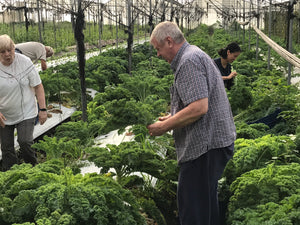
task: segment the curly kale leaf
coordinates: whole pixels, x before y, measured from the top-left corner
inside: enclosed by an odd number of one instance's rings
[[[59,175],[42,171],[38,166],[33,168],[25,164],[14,166],[11,170],[0,174],[0,186],[2,191],[0,197],[0,223],[7,224],[33,222],[37,224],[105,224],[140,225],[145,224],[145,220],[139,211],[140,207],[136,199],[130,191],[124,189],[111,178],[106,176],[102,176],[95,174],[90,174],[83,177],[80,173],[74,176],[70,169],[65,170],[61,168],[62,173]]]
[[[288,165],[277,165],[271,164],[264,168],[249,171],[236,179],[231,185],[230,188],[233,194],[230,200],[228,208],[229,210],[229,220],[232,222],[234,213],[238,214],[237,210],[247,209],[247,211],[256,209],[260,205],[270,204],[272,203],[279,204],[283,200],[293,195],[298,193],[300,189],[300,165],[297,163],[292,163]],[[241,223],[244,224],[249,224],[247,223]]]
[[[251,224],[274,225],[289,225],[300,224],[300,190],[298,190],[297,193],[283,199],[280,203],[268,202],[269,203],[259,205],[254,208],[244,208],[238,209],[231,214],[230,219],[230,224]]]
[[[253,169],[265,167],[267,163],[271,163],[275,161],[277,165],[278,164],[286,164],[292,162],[300,162],[300,158],[297,156],[293,150],[295,149],[295,145],[291,138],[287,136],[275,136],[267,135],[260,138],[254,139],[237,139],[235,143],[235,152],[232,160],[230,160],[225,169],[224,174],[228,181],[230,183],[242,174]]]
[[[161,171],[163,167],[162,158],[151,149],[144,148],[142,144],[137,142],[123,142],[119,145],[109,145],[105,148],[91,148],[87,151],[89,154],[89,160],[94,162],[97,166],[102,168],[100,173],[107,173],[110,168],[114,169],[116,173],[118,181],[121,181],[122,177],[125,177],[135,172],[144,172],[156,177],[161,177]]]

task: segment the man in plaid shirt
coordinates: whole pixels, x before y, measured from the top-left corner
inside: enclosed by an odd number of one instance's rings
[[[217,195],[217,188],[218,182],[228,161],[233,155],[234,143],[236,136],[235,127],[231,110],[221,75],[213,60],[204,52],[196,46],[190,45],[185,39],[183,34],[175,23],[171,22],[162,22],[156,26],[150,38],[150,42],[157,51],[157,55],[169,62],[174,73],[174,83],[170,89],[171,97],[171,114],[167,116],[159,118],[157,122],[148,126],[149,133],[153,136],[159,136],[169,131],[173,130],[178,163],[180,168],[177,197],[179,213],[180,225],[220,225],[218,200]]]

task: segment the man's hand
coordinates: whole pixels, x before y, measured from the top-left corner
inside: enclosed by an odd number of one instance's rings
[[[153,136],[159,136],[171,130],[184,127],[193,123],[198,120],[204,115],[207,113],[208,109],[208,98],[202,98],[191,103],[186,107],[181,110],[174,115],[173,116],[169,115],[162,117],[160,117],[158,121],[153,124],[147,126],[150,135]]]
[[[167,132],[164,128],[163,120],[164,121],[170,118],[171,116],[171,114],[169,114],[169,115],[161,117],[159,117],[158,121],[153,124],[147,126],[148,130],[149,130],[149,134],[152,136],[160,136],[166,132]]]
[[[171,117],[171,114],[168,114],[168,115],[161,117],[159,117],[159,121],[163,121]]]
[[[164,128],[163,123],[162,121],[158,121],[152,124],[147,126],[148,131],[149,129],[149,134],[152,136],[159,136],[163,135],[166,131]]]

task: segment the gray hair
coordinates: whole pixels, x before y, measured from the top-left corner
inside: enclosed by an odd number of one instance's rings
[[[160,23],[154,28],[150,38],[150,43],[152,42],[154,38],[158,43],[162,44],[164,40],[168,37],[170,37],[173,39],[176,44],[182,43],[185,39],[183,34],[175,22],[165,21]]]
[[[6,34],[2,35],[0,35],[0,52],[6,50],[11,50],[15,48],[15,45],[12,39]]]
[[[47,57],[51,57],[54,53],[54,52],[53,48],[49,46],[45,46],[46,51],[46,55]]]

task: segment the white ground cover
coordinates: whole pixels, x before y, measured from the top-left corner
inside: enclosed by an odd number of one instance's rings
[[[118,134],[118,130],[116,130],[112,131],[107,134],[96,137],[94,141],[96,147],[104,147],[108,144],[113,144],[118,145],[123,142],[128,141],[133,141],[134,137],[134,135],[128,135],[128,130],[131,128],[129,127],[128,127],[124,130],[126,131],[122,134]],[[98,173],[100,172],[100,168],[98,167],[92,162],[85,161],[85,162],[87,165],[81,168],[81,174],[91,173],[95,172]]]

